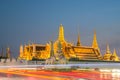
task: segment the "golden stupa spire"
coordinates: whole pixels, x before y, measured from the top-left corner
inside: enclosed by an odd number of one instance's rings
[[[107,44],[106,51],[106,53],[111,53],[109,46],[109,44]]]
[[[94,31],[94,35],[93,40],[92,47],[99,50],[97,39],[96,35],[96,31]]]
[[[60,41],[64,41],[64,29],[61,23],[59,29],[59,33],[58,40]]]
[[[80,34],[78,34],[77,46],[81,46],[80,39]]]
[[[115,48],[114,51],[111,57],[111,60],[115,61],[119,61],[119,58],[117,54]]]
[[[115,48],[113,53],[112,56],[117,57],[117,54]]]

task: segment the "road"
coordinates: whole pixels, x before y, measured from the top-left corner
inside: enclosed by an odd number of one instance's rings
[[[24,80],[120,80],[120,72],[115,72],[114,70],[114,72],[110,70],[103,70],[99,71],[91,70],[81,70],[83,69],[79,70],[65,71],[59,71],[43,70],[38,70],[30,69],[32,70],[28,69],[23,69],[17,68],[19,69],[15,68],[17,69],[13,68],[8,69],[4,68],[6,69],[0,69],[0,74],[4,74],[7,79],[7,77],[9,78],[14,78],[15,75],[16,77],[17,75],[18,79],[22,77],[27,79]],[[4,80],[1,78],[4,76],[0,76],[0,80]],[[23,80],[25,79],[20,79]],[[14,79],[10,79],[12,80]]]

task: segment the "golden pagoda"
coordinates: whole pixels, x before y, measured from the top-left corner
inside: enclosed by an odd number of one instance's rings
[[[114,51],[110,58],[112,61],[119,61],[119,58],[117,54],[115,48]]]
[[[54,43],[54,53],[56,54],[58,49],[58,45],[61,44],[62,48],[62,52],[63,51],[65,56],[67,57],[67,54],[65,54],[65,49],[68,43],[65,41],[64,34],[64,29],[62,24],[60,24],[59,31],[58,35],[59,33],[58,38]]]
[[[110,61],[110,59],[111,55],[112,55],[108,44],[107,43],[106,52],[103,57],[103,60]]]

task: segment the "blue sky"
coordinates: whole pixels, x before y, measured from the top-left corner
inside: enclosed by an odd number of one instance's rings
[[[98,42],[101,49],[102,54],[104,54],[106,49],[106,43],[109,43],[111,51],[113,52],[113,49],[116,48],[118,54],[120,55],[120,36],[119,38],[120,30],[120,1],[118,0],[0,0],[0,47],[4,47],[9,46],[13,55],[18,55],[19,53],[19,45],[22,44],[26,44],[29,42],[39,43],[44,44],[50,40],[56,40],[58,35],[58,29],[60,24],[63,24],[65,32],[65,39],[70,42],[76,43],[78,31],[80,32],[81,40],[82,45],[87,46],[91,46],[93,37],[94,29],[95,31],[96,29]]]

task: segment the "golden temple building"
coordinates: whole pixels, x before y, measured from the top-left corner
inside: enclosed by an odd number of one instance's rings
[[[114,58],[118,58],[116,54],[114,52],[113,57],[111,57],[108,55],[106,55],[110,53],[109,48],[107,48],[107,51],[105,55],[103,56],[105,57],[102,57],[99,46],[98,45],[96,33],[96,31],[94,31],[93,41],[91,46],[85,46],[81,45],[80,36],[80,34],[78,34],[78,37],[76,45],[74,45],[66,41],[64,37],[64,28],[62,24],[61,24],[59,28],[58,37],[58,39],[57,40],[53,42],[53,46],[54,54],[55,56],[57,52],[59,47],[59,45],[60,43],[62,48],[61,49],[66,59],[75,58],[79,59],[80,60],[116,60],[114,61],[118,60],[117,61],[120,59],[116,59]],[[20,48],[20,52],[19,59],[29,60],[38,59],[46,59],[50,58],[51,47],[51,43],[46,43],[45,45],[32,43],[33,44],[23,45],[25,46],[21,45]]]

